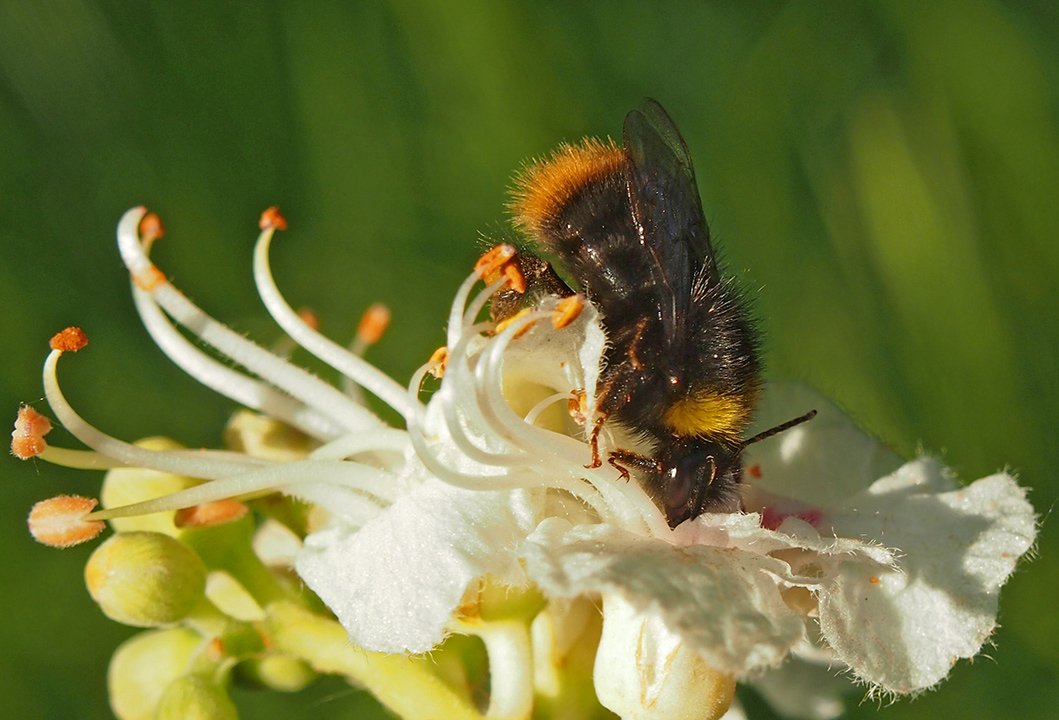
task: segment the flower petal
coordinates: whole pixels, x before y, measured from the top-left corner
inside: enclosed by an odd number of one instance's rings
[[[968,486],[939,494],[917,492],[917,488],[937,487],[949,481],[940,464],[928,458],[911,462],[849,502],[849,508],[831,518],[838,535],[875,538],[902,551],[897,569],[878,571],[862,565],[850,565],[820,594],[819,607],[822,634],[838,656],[862,679],[894,693],[909,693],[929,688],[944,678],[958,659],[974,657],[995,628],[999,590],[1013,570],[1019,557],[1030,549],[1036,536],[1036,518],[1022,488],[1008,475],[1003,473],[984,478]]]
[[[637,610],[658,613],[663,622],[716,670],[739,675],[776,665],[804,635],[804,621],[783,603],[775,577],[787,573],[787,565],[777,559],[737,549],[696,545],[679,547],[658,539],[646,538],[607,525],[573,526],[563,520],[553,518],[543,521],[528,539],[524,554],[528,573],[547,594],[568,597],[594,592],[618,594]]]
[[[626,720],[714,720],[725,714],[733,699],[735,678],[710,667],[699,654],[687,644],[682,636],[669,630],[657,612],[638,610],[619,595],[609,594],[603,600],[603,627],[594,669],[594,684],[600,703]]]
[[[866,488],[878,478],[890,473],[901,464],[901,459],[891,450],[856,426],[850,417],[813,389],[799,383],[770,383],[765,389],[751,433],[761,432],[816,408],[818,414],[812,420],[748,447],[745,464],[755,469],[748,473],[748,489],[798,500],[809,505],[829,506]],[[752,501],[748,507],[758,507]]]
[[[476,492],[458,489],[432,478],[403,494],[386,510],[355,531],[339,523],[307,537],[295,567],[306,583],[334,612],[355,643],[367,649],[385,652],[426,652],[439,644],[470,583],[489,573],[502,582],[517,584],[525,580],[513,550],[537,521],[537,495],[523,491]]]

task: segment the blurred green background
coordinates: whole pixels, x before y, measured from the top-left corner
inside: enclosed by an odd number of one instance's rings
[[[292,225],[273,251],[278,281],[293,304],[315,307],[328,334],[345,340],[366,304],[381,299],[392,306],[395,324],[372,358],[403,381],[442,341],[443,309],[481,247],[479,233],[500,234],[511,173],[525,160],[585,134],[619,134],[624,113],[649,94],[666,104],[692,148],[707,215],[729,266],[752,291],[765,334],[770,377],[808,380],[836,398],[869,428],[909,456],[919,449],[939,453],[968,481],[1004,467],[1019,472],[1041,514],[1049,513],[1059,488],[1059,322],[1054,295],[1059,284],[1059,5],[1044,1],[605,3],[256,3],[2,0],[0,10],[0,333],[8,357],[0,383],[0,408],[40,398],[39,367],[51,332],[80,323],[93,338],[90,350],[63,365],[64,384],[75,405],[94,423],[123,438],[166,433],[190,444],[215,445],[231,406],[182,375],[156,350],[138,323],[112,237],[124,209],[143,202],[161,214],[169,231],[154,257],[188,294],[217,316],[266,344],[278,336],[252,291],[250,256],[259,210],[278,202]],[[100,476],[7,459],[0,530],[7,570],[0,600],[0,694],[8,718],[106,718],[104,672],[111,649],[131,631],[108,622],[88,599],[80,575],[90,547],[59,553],[33,544],[23,522],[31,502],[64,490],[94,494]],[[1059,539],[1046,522],[1036,561],[1024,565],[1004,593],[996,646],[972,665],[963,662],[940,691],[881,710],[888,718],[1052,718],[1059,703]],[[245,718],[348,718],[373,716],[365,698],[335,682],[292,696],[237,694]],[[854,695],[849,717],[873,717],[878,707]],[[754,717],[770,717],[751,697]]]

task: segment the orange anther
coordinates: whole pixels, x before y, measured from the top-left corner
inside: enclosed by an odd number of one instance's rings
[[[378,342],[390,324],[391,316],[390,310],[385,304],[375,303],[367,308],[360,320],[356,333],[358,340],[368,345]]]
[[[448,358],[448,347],[442,346],[433,352],[428,361],[429,370],[428,371],[434,378],[441,379],[444,375]]]
[[[212,637],[208,643],[206,649],[206,656],[212,661],[217,662],[225,658],[226,650],[223,640],[219,637]]]
[[[516,248],[508,243],[495,246],[480,257],[474,266],[474,270],[480,273],[483,278],[488,278],[495,275],[498,271],[516,255]]]
[[[571,392],[571,397],[568,401],[568,413],[573,420],[580,426],[585,426],[588,416],[587,395],[584,389],[576,389]]]
[[[41,501],[35,504],[31,510],[28,519],[29,531],[37,541],[48,546],[61,548],[70,547],[92,539],[99,535],[105,527],[105,523],[98,520],[86,520],[85,518],[98,504],[98,500],[76,496],[63,495]]]
[[[51,349],[63,352],[76,352],[84,348],[88,343],[88,337],[80,327],[68,327],[52,336],[49,342]]]
[[[287,220],[280,212],[277,206],[272,206],[265,210],[261,215],[259,221],[259,226],[261,230],[273,229],[281,231],[287,229]]]
[[[164,236],[165,232],[164,227],[157,213],[149,212],[142,219],[139,226],[139,235],[143,241],[150,243]]]
[[[869,578],[869,583],[874,584],[872,585],[877,584],[880,582],[880,578],[876,576],[873,576]]]
[[[48,447],[44,437],[52,428],[51,421],[27,405],[19,408],[12,434],[11,451],[14,456],[22,460],[26,460],[39,455]]]
[[[166,276],[153,264],[144,270],[133,275],[133,281],[138,288],[149,293],[166,282]]]
[[[524,308],[510,317],[506,318],[496,325],[496,333],[502,332],[508,328],[517,321],[524,317],[531,312],[531,308]],[[532,329],[535,321],[526,324],[514,334],[514,339],[520,338]]]
[[[747,467],[746,472],[752,477],[759,480],[762,476],[762,472],[761,468],[759,464],[755,464]]]
[[[552,316],[552,324],[555,329],[560,329],[566,327],[579,317],[584,307],[585,302],[583,296],[576,294],[561,299],[556,306]]]
[[[200,528],[213,526],[235,521],[243,517],[249,512],[249,508],[243,503],[230,499],[223,499],[178,510],[174,516],[174,523],[178,528],[191,527]]]
[[[503,276],[507,279],[509,288],[520,294],[526,293],[527,284],[524,275],[515,262],[508,262],[503,266],[502,271]]]

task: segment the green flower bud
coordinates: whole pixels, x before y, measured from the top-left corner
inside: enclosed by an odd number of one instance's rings
[[[505,585],[498,582],[492,576],[485,576],[479,582],[477,587],[469,590],[460,609],[461,614],[469,618],[478,617],[485,621],[522,620],[528,622],[542,610],[546,604],[546,600],[540,591],[533,585],[521,587]]]
[[[203,675],[187,675],[173,681],[165,690],[156,709],[155,720],[238,720],[238,712],[224,689]]]
[[[85,580],[90,594],[108,617],[123,624],[140,627],[154,627],[174,623],[188,615],[203,598],[206,576],[205,566],[193,551],[178,541],[162,533],[130,532],[114,535],[95,550],[85,568]]]
[[[240,410],[233,414],[225,430],[225,443],[229,448],[253,456],[283,462],[303,459],[313,446],[310,438],[303,433],[280,421],[245,410]]]
[[[173,680],[186,674],[205,642],[199,634],[186,628],[145,631],[129,639],[118,648],[111,659],[108,671],[108,688],[111,707],[118,720],[150,720],[154,717],[155,709],[165,689]]]
[[[117,468],[108,471],[104,479],[100,498],[104,508],[118,507],[160,497],[199,484],[200,480],[142,468]],[[179,531],[173,523],[174,511],[169,511],[124,518],[115,518],[108,521],[116,531],[153,531],[175,536]],[[183,447],[171,439],[160,437],[152,437],[137,441],[137,445],[150,450],[163,451],[179,450]]]
[[[318,676],[306,662],[292,656],[283,654],[271,654],[263,657],[252,659],[238,665],[236,669],[238,681],[251,686],[262,687],[282,692],[296,692],[302,690],[315,680]]]

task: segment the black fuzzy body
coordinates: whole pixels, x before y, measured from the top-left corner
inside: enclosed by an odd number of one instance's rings
[[[625,119],[621,166],[578,187],[536,226],[533,239],[559,262],[601,314],[607,341],[597,394],[596,415],[621,424],[649,440],[656,449],[649,458],[622,450],[611,454],[612,464],[635,466],[648,491],[665,510],[672,526],[706,511],[738,511],[742,440],[760,385],[760,366],[757,336],[744,299],[734,282],[719,273],[686,145],[667,114],[656,102],[648,100]],[[666,420],[673,406],[702,396],[728,398],[741,411],[728,421],[705,424],[706,432],[675,428]]]

